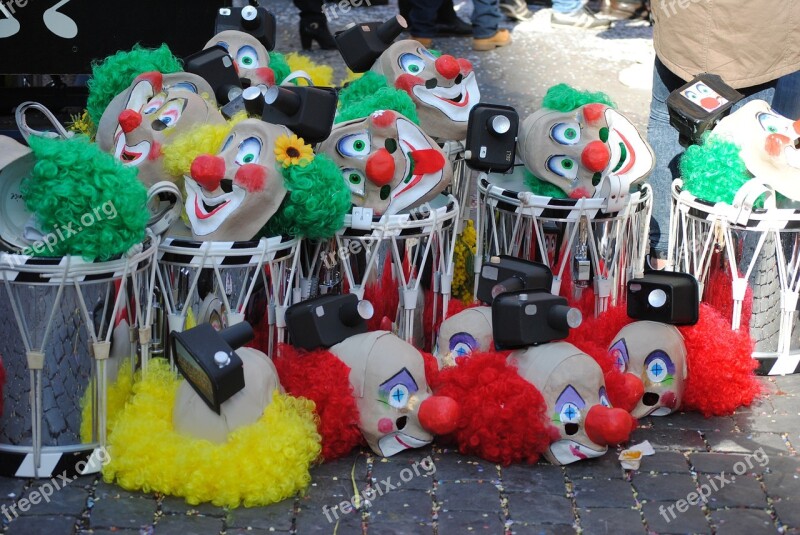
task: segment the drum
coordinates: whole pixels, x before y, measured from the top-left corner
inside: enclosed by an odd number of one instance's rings
[[[107,458],[106,446],[107,375],[117,369],[124,356],[132,357],[132,335],[125,326],[141,330],[149,330],[149,297],[152,293],[157,239],[152,235],[142,244],[133,248],[125,255],[103,262],[88,262],[78,257],[45,258],[0,252],[0,276],[4,289],[0,304],[0,317],[3,323],[0,347],[7,373],[7,381],[3,391],[4,409],[0,423],[0,475],[23,477],[50,477],[64,474],[78,475],[98,472]],[[82,423],[89,431],[82,436]],[[91,418],[91,422],[82,422],[83,418]]]
[[[693,274],[700,283],[701,297],[705,300],[711,298],[705,291],[715,258],[721,258],[730,274],[732,303],[731,323],[733,329],[748,328],[755,343],[754,357],[759,361],[758,373],[766,375],[780,375],[800,372],[800,336],[797,311],[800,286],[800,209],[776,208],[774,192],[754,179],[742,186],[737,194],[733,204],[713,203],[696,197],[683,188],[683,181],[677,178],[672,184],[672,205],[670,223],[668,268]],[[743,325],[742,308],[749,288],[753,301],[750,325]],[[753,208],[754,200],[760,197],[765,198],[764,208]]]
[[[510,174],[480,174],[478,178],[477,251],[475,265],[476,287],[483,262],[494,255],[507,255],[542,262],[550,267],[554,275],[552,293],[563,294],[562,281],[568,268],[576,296],[592,282],[595,294],[595,314],[599,314],[625,294],[626,281],[643,273],[652,204],[652,194],[649,185],[643,185],[640,190],[630,193],[625,200],[601,198],[561,199],[534,195],[525,184],[525,167],[517,164]]]
[[[219,328],[245,321],[245,311],[256,288],[261,286],[267,293],[269,336],[269,352],[271,356],[276,340],[283,343],[285,336],[285,311],[291,304],[293,286],[296,282],[299,239],[281,236],[251,241],[236,242],[198,241],[174,237],[165,238],[158,249],[158,285],[169,331],[183,331],[190,315],[195,323],[209,322]]]
[[[367,282],[383,269],[381,258],[389,257],[394,275],[399,284],[400,300],[397,335],[422,348],[420,327],[419,308],[422,296],[420,289],[424,267],[431,264],[432,289],[436,298],[433,306],[438,308],[438,300],[441,296],[443,310],[434,310],[432,316],[435,325],[440,314],[442,320],[449,303],[453,273],[453,258],[460,204],[454,195],[440,195],[431,201],[415,209],[397,214],[364,220],[357,209],[345,216],[345,225],[336,235],[336,250],[330,253],[333,257],[325,260],[326,264],[340,264],[350,291],[363,299]],[[356,269],[355,255],[363,255],[364,262]]]
[[[450,189],[458,201],[460,208],[458,233],[462,228],[461,222],[469,219],[471,215],[470,211],[474,206],[474,183],[472,171],[466,164],[465,155],[465,148],[463,142],[449,141],[444,143],[443,148],[453,167],[453,182]]]

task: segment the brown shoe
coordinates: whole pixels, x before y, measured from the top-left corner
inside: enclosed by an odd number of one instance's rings
[[[430,48],[431,47],[433,43],[433,39],[431,38],[419,37],[415,37],[413,36],[409,38],[412,40],[416,40],[426,48]]]
[[[494,36],[487,38],[473,38],[473,50],[478,51],[489,51],[499,47],[505,46],[511,43],[511,35],[509,31],[505,29],[502,29],[497,31]]]

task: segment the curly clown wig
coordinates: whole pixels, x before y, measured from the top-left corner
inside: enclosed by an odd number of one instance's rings
[[[385,76],[369,71],[359,78],[345,86],[339,93],[339,110],[334,122],[339,123],[361,118],[367,117],[377,110],[393,110],[403,115],[415,124],[420,125],[415,104],[406,92],[390,86]]]

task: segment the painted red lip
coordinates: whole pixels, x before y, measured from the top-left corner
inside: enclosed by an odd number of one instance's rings
[[[437,96],[439,95],[433,95],[442,100],[453,106],[462,108],[468,106],[470,99],[469,91],[465,89],[463,94],[463,98],[460,102],[456,102],[451,99]]]
[[[582,460],[588,458],[587,456],[580,451],[579,447],[578,447],[574,445],[570,445],[570,452],[576,457]]]
[[[213,211],[207,213],[200,205],[199,197],[195,197],[195,214],[198,219],[203,220],[207,219],[211,217],[217,213],[231,201],[226,201],[217,206]]]
[[[395,438],[404,448],[408,449],[412,449],[412,447],[402,441],[399,436],[396,435]]]
[[[124,162],[129,162],[134,161],[141,157],[144,154],[140,152],[133,152],[128,150],[124,147],[120,155],[120,160]]]
[[[615,131],[620,137],[625,145],[629,155],[630,155],[630,160],[626,166],[616,174],[619,175],[623,175],[628,172],[632,168],[635,163],[636,155],[631,145],[622,133],[615,129]]]

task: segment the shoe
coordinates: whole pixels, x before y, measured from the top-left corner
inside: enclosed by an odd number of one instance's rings
[[[313,41],[317,41],[321,49],[326,50],[332,50],[337,48],[335,41],[327,26],[327,20],[325,16],[321,14],[319,15],[311,15],[301,16],[300,23],[300,31],[301,45],[304,50],[311,50]]]
[[[458,17],[453,18],[455,19],[445,22],[437,23],[436,27],[437,35],[445,37],[450,36],[467,36],[472,35],[472,28],[471,24],[466,22]]]
[[[510,44],[512,40],[510,32],[504,28],[496,32],[494,36],[487,38],[473,38],[473,50],[478,51],[487,51]]]
[[[525,0],[500,0],[499,8],[511,20],[522,22],[527,21],[532,19],[534,15],[528,8]]]
[[[585,6],[571,13],[561,13],[553,11],[551,18],[551,25],[566,26],[584,29],[605,29],[610,27],[610,21],[597,18],[589,9]]]
[[[409,39],[418,41],[421,44],[426,48],[430,48],[431,47],[433,43],[433,38],[417,37],[411,36]]]
[[[597,15],[598,18],[609,20],[649,20],[649,9],[646,2],[642,0],[638,1],[614,0],[603,0],[601,10]]]

